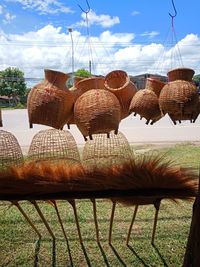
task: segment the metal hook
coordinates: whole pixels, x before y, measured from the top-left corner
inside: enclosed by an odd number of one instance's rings
[[[170,12],[169,14],[173,20],[174,16],[175,18],[177,14],[177,11],[173,0],[172,1],[172,3],[175,14],[173,16]]]
[[[91,10],[88,0],[86,0],[86,3],[88,8],[89,9],[85,10],[78,4],[79,8],[81,9],[83,13],[88,14],[90,11]]]

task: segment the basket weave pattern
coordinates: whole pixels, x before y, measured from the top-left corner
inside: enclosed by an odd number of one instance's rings
[[[94,89],[86,92],[78,98],[75,104],[74,109],[74,113],[75,121],[79,129],[83,135],[85,137],[89,135],[100,133],[108,133],[112,130],[117,130],[120,120],[120,105],[118,100],[115,95],[106,90],[98,90]]]
[[[63,78],[63,73],[59,74],[62,75],[60,80],[58,72],[56,72],[54,77],[55,83],[45,80],[41,83],[35,86],[30,92],[28,96],[27,104],[30,124],[34,124],[32,123],[47,125],[59,129],[61,129],[64,125],[69,119],[72,115],[73,101],[73,97],[70,92],[65,86]],[[67,75],[66,78],[67,80]]]
[[[23,162],[23,156],[21,148],[16,138],[12,133],[2,130],[0,130],[0,167],[4,167],[8,165],[15,164],[19,164]]]
[[[185,118],[192,119],[194,115],[195,116],[197,108],[198,102],[198,94],[196,86],[192,83],[187,81],[179,80],[168,83],[169,84],[165,85],[160,94],[159,101],[160,107],[162,111],[164,114],[168,113],[172,118],[176,117],[177,120],[187,119]]]
[[[153,91],[159,98],[160,93],[162,89],[166,83],[163,82],[155,79],[149,78],[147,78],[146,83],[145,89],[147,89]]]
[[[158,120],[162,117],[161,114],[161,112],[159,106],[158,98],[156,94],[152,91],[148,89],[144,89],[139,91],[138,91],[133,98],[130,105],[130,113],[134,112],[134,113],[138,114],[142,117],[146,118],[146,119],[148,123],[151,119],[153,123],[154,122]]]
[[[129,77],[126,72],[125,72],[121,70],[116,70],[107,74],[105,78],[105,87],[110,91],[116,95],[120,103],[121,107],[121,119],[126,118],[129,114],[129,108],[131,101],[137,90],[134,84],[131,82]]]
[[[69,161],[70,162],[76,162],[74,163],[80,162],[80,156],[77,145],[74,138],[70,132],[65,130],[49,129],[47,130],[43,130],[38,132],[33,138],[30,147],[29,146],[28,156],[30,159],[39,160],[52,160],[50,159],[56,160],[54,159],[60,160],[60,159]]]
[[[194,74],[195,73],[193,69],[185,68],[176,68],[178,69],[174,69],[168,72],[167,74],[169,82],[179,80],[183,80],[191,82]]]
[[[108,167],[114,164],[121,164],[125,162],[130,161],[133,157],[133,153],[128,141],[124,135],[120,132],[116,136],[113,131],[112,133],[111,131],[110,138],[109,138],[104,134],[98,134],[94,136],[94,140],[90,140],[86,142],[83,151],[82,158],[83,162],[83,166],[87,169],[91,169],[95,168],[96,169],[100,169],[104,167]]]

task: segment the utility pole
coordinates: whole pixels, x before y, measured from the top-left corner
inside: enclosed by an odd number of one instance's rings
[[[74,78],[74,47],[73,34],[72,36],[73,29],[72,28],[68,28],[68,31],[70,35],[71,39],[71,59],[72,73],[72,78]]]

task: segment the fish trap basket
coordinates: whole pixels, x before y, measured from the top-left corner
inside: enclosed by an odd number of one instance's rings
[[[90,90],[86,92],[78,98],[75,104],[74,109],[74,116],[77,126],[81,132],[84,137],[89,136],[93,134],[104,133],[110,133],[113,129],[117,131],[120,121],[121,110],[119,102],[116,96],[112,93],[106,90],[99,90],[93,89],[95,90]]]
[[[0,108],[0,127],[4,126],[3,125],[2,116],[2,112]]]
[[[177,80],[169,83],[164,86],[160,94],[159,100],[159,104],[161,109],[163,113],[164,114],[168,113],[170,117],[176,116],[177,120],[187,119],[185,118],[188,117],[188,119],[193,119],[196,113],[199,100],[198,92],[196,86],[191,82],[181,80]]]
[[[167,74],[169,82],[178,80],[182,80],[189,81],[191,82],[194,74],[196,72],[192,69],[188,68],[178,68],[170,70]]]
[[[162,117],[161,112],[159,106],[158,98],[156,94],[152,91],[148,89],[144,89],[139,91],[138,91],[133,98],[130,105],[130,113],[134,113],[134,115],[139,114],[141,117],[142,119],[143,117],[147,120],[147,124],[151,119],[153,123],[158,120]]]
[[[130,103],[137,90],[135,86],[130,80],[130,78],[125,71],[119,70],[114,70],[106,75],[105,78],[105,87],[110,91],[115,94],[119,101],[121,106],[121,119],[126,118],[129,114],[129,109]]]
[[[70,132],[65,130],[49,129],[47,130],[43,130],[38,132],[33,138],[31,144],[29,148],[28,155],[29,159],[36,160],[65,160],[72,163],[80,163],[80,156],[77,145],[74,138]]]
[[[162,89],[166,83],[163,82],[159,80],[151,78],[147,78],[146,83],[145,89],[147,89],[153,91],[159,98],[160,93]]]
[[[116,136],[112,130],[110,137],[111,138],[107,138],[106,134],[99,134],[95,135],[93,140],[88,140],[85,144],[83,151],[82,157],[83,165],[84,166],[86,170],[97,169],[99,169],[112,166],[114,164],[121,164],[130,160],[133,159],[133,153],[128,141],[124,135],[124,134],[120,132],[119,132]]]
[[[0,130],[0,168],[5,167],[9,165],[15,164],[19,164],[23,162],[23,156],[21,148],[16,138],[12,133],[2,130]]]
[[[32,127],[32,124],[40,124],[50,126],[57,129],[62,129],[72,115],[73,104],[73,97],[70,92],[65,85],[68,77],[65,73],[49,70],[45,70],[45,80],[34,87],[33,87],[28,96],[27,103],[30,127]]]

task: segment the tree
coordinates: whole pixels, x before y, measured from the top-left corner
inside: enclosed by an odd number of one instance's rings
[[[89,78],[87,77],[91,77],[91,73],[88,71],[84,69],[79,69],[75,72],[75,76]]]
[[[23,97],[26,93],[27,88],[26,85],[24,77],[24,74],[20,69],[16,68],[12,68],[10,67],[0,72],[0,95],[7,96],[12,100],[15,105],[19,103],[20,97]]]

